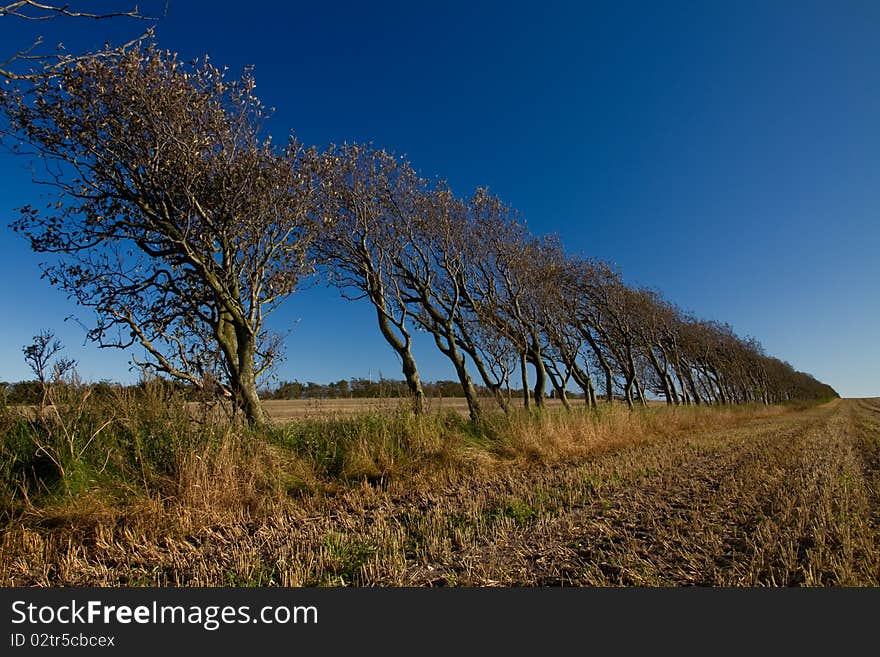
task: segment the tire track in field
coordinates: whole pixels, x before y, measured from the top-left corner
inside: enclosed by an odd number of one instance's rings
[[[445,566],[455,569],[464,584],[609,585],[779,585],[876,584],[880,579],[876,525],[868,520],[877,515],[876,490],[864,470],[865,456],[858,448],[860,436],[853,423],[866,409],[851,402],[839,402],[786,421],[707,435],[692,441],[641,448],[624,458],[617,454],[584,467],[587,476],[617,476],[615,484],[549,518],[545,517],[496,537],[495,543],[477,546]]]

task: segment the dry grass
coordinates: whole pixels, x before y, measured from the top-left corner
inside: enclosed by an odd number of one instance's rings
[[[633,414],[615,407],[598,414],[549,412],[540,416],[492,417],[478,433],[448,415],[420,422],[401,414],[390,419],[313,420],[270,441],[233,434],[181,452],[174,476],[161,488],[144,484],[142,492],[121,501],[95,489],[55,503],[31,507],[10,519],[0,540],[0,581],[5,585],[634,585],[877,585],[880,580],[880,438],[880,402],[846,400],[812,409],[651,409]],[[324,442],[309,452],[312,438],[331,435],[342,458],[326,458]]]

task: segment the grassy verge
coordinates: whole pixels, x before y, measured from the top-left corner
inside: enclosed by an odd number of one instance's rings
[[[185,506],[205,505],[222,510],[247,500],[249,507],[270,506],[304,494],[334,492],[361,482],[377,484],[416,474],[488,467],[518,459],[536,463],[562,462],[647,438],[724,425],[749,417],[784,413],[783,407],[678,408],[652,407],[630,412],[619,406],[569,412],[555,409],[540,413],[489,414],[476,426],[454,411],[414,417],[402,402],[399,408],[350,416],[309,418],[256,430],[229,421],[213,409],[197,412],[179,396],[159,384],[147,387],[139,396],[124,392],[93,398],[89,386],[69,386],[56,390],[50,408],[25,414],[18,407],[0,407],[0,519],[79,506],[86,500],[119,509],[154,499]]]

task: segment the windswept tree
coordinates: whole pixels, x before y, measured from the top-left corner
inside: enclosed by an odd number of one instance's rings
[[[682,399],[673,377],[676,359],[674,332],[678,318],[676,309],[665,301],[657,291],[646,289],[635,289],[630,292],[631,303],[630,310],[635,320],[632,324],[635,335],[637,348],[646,365],[645,386],[657,395],[662,394],[668,404],[680,404]]]
[[[535,292],[525,278],[541,264],[535,257],[534,242],[514,209],[484,188],[478,188],[470,201],[472,256],[471,273],[467,287],[467,297],[480,323],[497,336],[495,340],[508,346],[519,370],[525,408],[530,407],[532,396],[529,389],[528,364],[537,329],[533,319]],[[535,390],[543,390],[544,382],[539,375]]]
[[[411,315],[404,301],[400,280],[393,275],[397,264],[406,259],[406,253],[416,247],[407,237],[410,232],[405,225],[412,221],[418,194],[424,193],[425,184],[406,161],[383,151],[360,145],[333,146],[324,154],[327,172],[322,187],[322,215],[324,230],[315,243],[316,259],[325,271],[330,283],[339,288],[344,297],[352,300],[366,298],[374,307],[380,332],[399,358],[416,415],[424,411],[424,394],[412,346]]]
[[[411,247],[394,259],[394,275],[400,286],[403,300],[411,310],[412,316],[418,326],[432,336],[436,347],[452,364],[467,402],[471,419],[476,420],[482,411],[476,388],[467,365],[467,351],[463,348],[469,343],[463,314],[466,310],[466,301],[463,295],[463,280],[467,267],[467,244],[473,237],[467,232],[467,205],[455,196],[445,183],[438,183],[420,190],[414,197],[414,205],[408,221],[401,224],[402,237]]]
[[[556,258],[551,259],[551,266],[544,268],[542,299],[544,311],[539,319],[544,337],[547,343],[548,371],[554,373],[552,378],[560,398],[565,399],[565,384],[571,379],[582,389],[587,407],[597,407],[596,388],[593,378],[589,345],[583,336],[589,330],[580,323],[580,312],[586,301],[581,283],[582,268],[590,265],[579,258]]]
[[[46,278],[96,315],[89,337],[103,347],[141,347],[147,356],[142,365],[198,387],[218,375],[229,383],[234,405],[253,423],[266,421],[257,393],[256,378],[276,359],[280,342],[265,327],[264,316],[296,290],[301,279],[311,268],[307,250],[316,229],[314,209],[320,176],[318,154],[292,138],[280,149],[260,130],[268,112],[254,94],[254,80],[249,70],[234,80],[206,60],[184,65],[175,55],[150,47],[138,47],[72,62],[24,89],[11,85],[0,94],[0,108],[9,117],[12,133],[44,168],[43,181],[55,195],[44,208],[24,207],[13,228],[28,237],[34,251],[53,256],[42,265]]]
[[[622,358],[621,350],[612,335],[611,327],[615,325],[612,306],[609,302],[609,290],[619,290],[623,285],[619,275],[610,265],[601,261],[571,258],[566,269],[564,293],[570,307],[572,327],[587,344],[590,350],[591,359],[602,373],[602,382],[605,400],[609,403],[613,400],[615,381],[619,372],[615,367],[615,363]]]

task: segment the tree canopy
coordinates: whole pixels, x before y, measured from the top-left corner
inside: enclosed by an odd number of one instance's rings
[[[207,60],[187,64],[153,46],[136,47],[124,52],[112,51],[101,57],[76,60],[30,86],[9,88],[0,97],[0,106],[11,120],[11,130],[44,167],[43,180],[56,194],[46,207],[26,206],[12,227],[29,238],[33,250],[55,256],[44,265],[44,277],[96,314],[89,336],[101,346],[141,346],[148,356],[143,365],[197,385],[220,372],[229,380],[236,402],[253,420],[262,420],[254,379],[278,357],[280,342],[265,330],[263,317],[294,291],[311,268],[307,247],[315,231],[314,210],[320,162],[316,149],[303,147],[293,136],[281,148],[260,133],[267,111],[254,94],[254,79],[248,70],[234,81]]]

